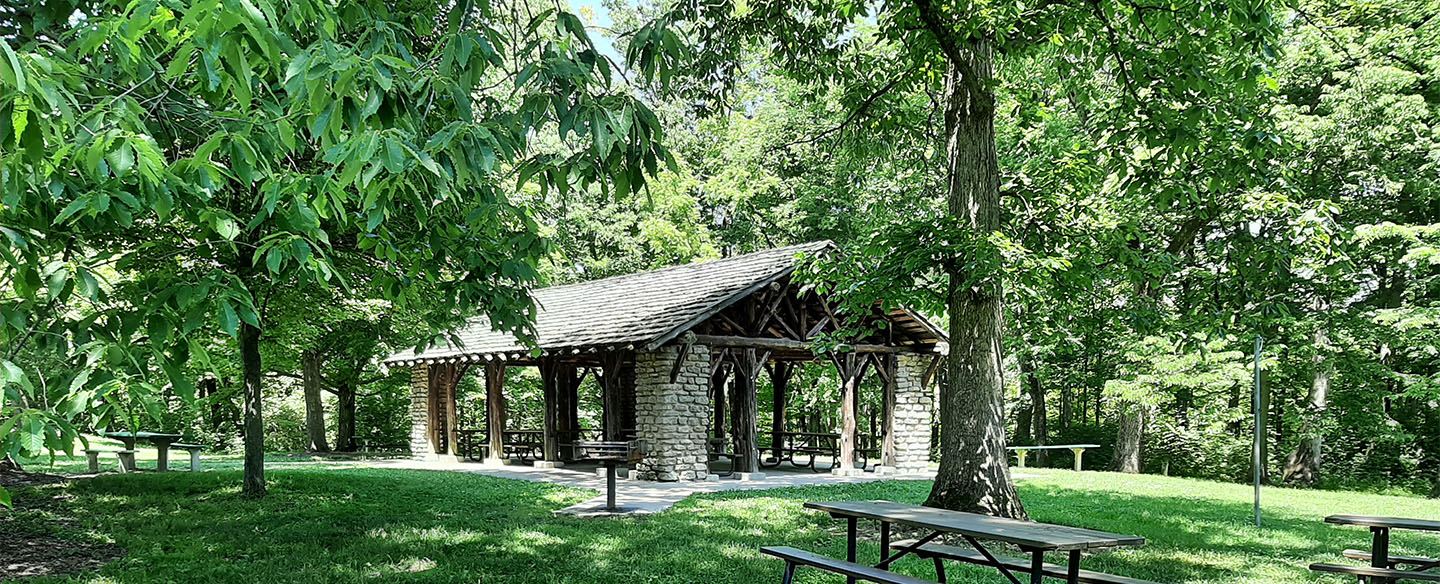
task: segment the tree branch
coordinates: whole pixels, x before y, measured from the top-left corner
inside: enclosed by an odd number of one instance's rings
[[[962,50],[964,40],[959,38],[953,29],[944,23],[938,9],[931,0],[912,0],[922,21],[935,38],[948,59],[961,73],[962,83],[971,95],[981,95],[984,91],[968,61],[964,57]]]

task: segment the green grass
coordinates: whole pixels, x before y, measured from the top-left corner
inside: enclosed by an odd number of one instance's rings
[[[96,574],[36,580],[121,583],[172,582],[239,583],[306,582],[707,583],[778,583],[780,564],[757,553],[761,545],[783,544],[843,556],[843,524],[800,508],[805,500],[880,499],[920,502],[928,492],[928,482],[894,482],[717,494],[690,498],[669,511],[648,518],[611,520],[556,518],[550,512],[593,495],[587,491],[459,473],[298,466],[270,471],[270,496],[255,502],[238,494],[239,473],[232,470],[188,473],[113,475],[17,491],[18,507],[3,528],[55,535],[66,540],[117,544],[128,553]],[[1086,557],[1085,567],[1167,583],[1236,583],[1347,582],[1344,578],[1311,575],[1304,567],[1314,561],[1337,561],[1342,548],[1368,548],[1368,531],[1323,525],[1322,516],[1342,512],[1440,518],[1440,501],[1345,492],[1266,489],[1266,527],[1250,527],[1250,491],[1246,486],[1163,477],[1033,470],[1038,477],[1020,480],[1020,491],[1034,519],[1146,536],[1149,546]],[[1398,533],[1396,551],[1440,557],[1440,538]],[[1002,582],[998,575],[974,567],[951,569],[951,582]],[[934,577],[928,563],[906,559],[896,569],[929,579]],[[841,582],[840,578],[801,572],[800,583]],[[874,545],[861,547],[862,560],[875,557]]]

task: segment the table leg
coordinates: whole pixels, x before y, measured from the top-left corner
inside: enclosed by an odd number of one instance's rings
[[[890,530],[890,523],[886,522],[880,522],[880,557],[882,562],[889,558],[890,554],[890,541],[891,537]]]
[[[169,470],[168,465],[169,442],[160,441],[156,443],[157,451],[157,471],[161,472],[165,472]]]
[[[857,527],[858,519],[854,517],[847,517],[847,551],[846,559],[850,562],[856,562],[857,558],[857,544],[858,532]],[[847,577],[847,584],[855,584],[856,579],[852,577]]]
[[[1043,584],[1044,574],[1044,552],[1041,550],[1033,550],[1031,555],[1030,578],[1031,584]]]
[[[607,490],[607,495],[606,510],[612,512],[616,511],[616,464],[612,462],[605,462]]]
[[[1389,527],[1384,527],[1376,526],[1371,528],[1372,534],[1372,554],[1371,565],[1376,568],[1383,569],[1389,569]],[[1387,584],[1391,580],[1383,578],[1371,578],[1372,584]]]
[[[1080,550],[1071,550],[1069,553],[1067,568],[1067,576],[1066,578],[1067,584],[1078,584],[1079,580],[1079,575],[1081,554]]]

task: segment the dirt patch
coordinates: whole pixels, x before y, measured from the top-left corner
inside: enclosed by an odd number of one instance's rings
[[[51,535],[28,533],[23,529],[15,529],[7,524],[6,517],[0,511],[0,581],[54,575],[75,574],[96,570],[123,555],[123,549],[113,545],[93,545],[59,538]]]
[[[69,476],[30,472],[22,470],[10,464],[0,463],[0,486],[9,489],[58,483],[69,480],[74,477]]]
[[[68,494],[52,497],[14,497],[14,509],[0,508],[0,582],[43,576],[75,574],[96,570],[122,556],[125,550],[112,544],[87,542],[77,538],[61,537],[54,534],[66,535],[74,531],[73,520],[65,504]],[[11,465],[0,464],[0,485],[13,493],[20,489],[68,481],[76,477],[22,471]]]

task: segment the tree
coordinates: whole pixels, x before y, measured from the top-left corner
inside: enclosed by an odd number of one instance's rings
[[[1250,149],[1223,165],[1204,139],[1224,131],[1227,142],[1236,139],[1234,121],[1247,115],[1235,109],[1261,76],[1263,56],[1276,29],[1264,2],[1243,0],[1217,4],[1194,2],[1157,6],[1134,1],[1013,3],[910,1],[871,6],[844,2],[681,2],[637,30],[629,47],[630,60],[659,85],[705,94],[707,106],[719,104],[741,65],[743,48],[753,42],[767,43],[767,60],[801,82],[871,87],[868,98],[853,101],[851,120],[864,118],[869,107],[891,91],[936,84],[941,87],[938,140],[933,143],[946,191],[947,211],[938,236],[953,254],[942,259],[952,343],[941,399],[942,454],[940,471],[928,504],[1012,516],[1024,515],[1005,466],[1002,376],[1002,253],[1012,228],[1004,224],[995,129],[997,92],[1003,80],[995,76],[997,52],[1006,60],[1044,54],[1062,74],[1109,87],[1115,96],[1094,126],[1109,148],[1144,154],[1114,161],[1114,177],[1128,194],[1159,186],[1153,205],[1168,210],[1198,204],[1252,182]],[[1254,143],[1267,139],[1257,126],[1236,141]],[[696,81],[676,81],[689,66]],[[907,249],[929,258],[938,255],[909,245]]]
[[[598,184],[609,192],[631,194],[668,159],[653,112],[613,82],[613,64],[596,52],[577,17],[566,12],[533,11],[527,3],[293,2],[281,10],[269,0],[155,2],[53,0],[35,8],[13,38],[0,40],[6,64],[0,116],[23,123],[5,124],[0,253],[16,295],[6,298],[0,344],[22,343],[38,327],[57,327],[77,370],[104,372],[72,383],[59,412],[84,411],[93,403],[94,386],[127,375],[143,379],[156,366],[182,396],[193,393],[181,363],[209,357],[191,335],[209,321],[238,341],[244,383],[245,494],[265,493],[261,415],[263,319],[272,294],[308,286],[348,289],[347,275],[333,261],[339,251],[367,252],[379,273],[374,284],[388,302],[420,308],[427,344],[464,317],[486,313],[497,328],[525,333],[533,307],[526,290],[547,247],[529,210],[506,198],[507,185],[536,183],[547,193]],[[65,447],[61,438],[38,440],[34,436],[75,436],[63,417],[28,402],[3,430],[7,448]],[[143,282],[153,293],[142,305],[112,303],[102,266],[113,266],[117,278]],[[83,322],[67,321],[47,308],[74,302],[100,306]],[[569,146],[565,152],[535,152],[530,145],[539,132],[553,132]],[[34,386],[16,365],[5,362],[5,388]]]

